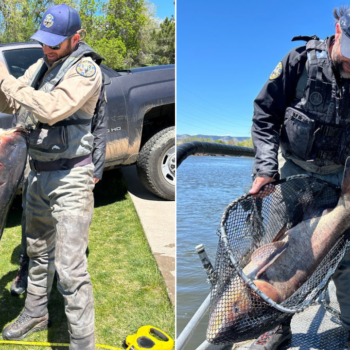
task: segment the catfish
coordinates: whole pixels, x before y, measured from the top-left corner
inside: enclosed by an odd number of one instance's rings
[[[23,176],[27,158],[27,132],[25,128],[21,127],[16,127],[9,129],[0,129],[0,241],[2,236],[9,210]]]

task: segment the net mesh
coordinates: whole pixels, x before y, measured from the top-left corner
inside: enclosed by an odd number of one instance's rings
[[[253,252],[258,248],[271,242],[302,221],[321,215],[324,209],[335,207],[339,198],[340,190],[324,181],[304,175],[299,175],[265,186],[259,193],[259,197],[254,198],[250,195],[246,195],[232,202],[225,211],[218,231],[219,239],[214,271],[214,282],[212,286],[210,306],[210,315],[207,333],[207,341],[216,344],[222,344],[242,341],[254,338],[284,322],[292,316],[291,312],[298,312],[303,310],[314,302],[327,285],[331,276],[345,253],[349,234],[347,230],[329,251],[308,279],[289,297],[278,305],[290,310],[289,312],[277,310],[272,300],[266,301],[244,282],[239,274],[250,261]],[[225,229],[227,239],[221,236],[221,226]],[[236,263],[236,268],[230,259],[230,251]]]

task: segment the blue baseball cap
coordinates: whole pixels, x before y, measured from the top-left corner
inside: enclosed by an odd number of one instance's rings
[[[343,56],[350,59],[350,9],[345,12],[345,13],[339,20],[340,25],[342,32],[340,45],[341,53]]]
[[[61,43],[68,37],[74,35],[77,31],[81,29],[81,22],[79,14],[76,10],[69,6],[65,4],[60,4],[62,5],[57,5],[50,8],[46,11],[41,22],[40,28],[30,39],[35,40],[49,46],[55,46]]]

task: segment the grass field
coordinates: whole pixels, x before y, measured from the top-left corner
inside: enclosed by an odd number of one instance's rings
[[[173,308],[166,292],[165,286],[149,247],[132,202],[126,191],[126,186],[120,171],[106,172],[102,182],[95,188],[95,205],[94,216],[90,231],[88,253],[88,270],[91,276],[94,291],[95,305],[95,317],[96,343],[122,348],[123,342],[127,335],[136,333],[139,327],[149,324],[162,329],[174,338],[175,332],[175,317]],[[17,198],[11,211],[3,237],[0,244],[0,330],[17,317],[24,306],[25,296],[12,297],[10,293],[10,286],[16,275],[19,264],[18,260],[21,232],[20,226],[21,218],[20,198]],[[68,343],[69,339],[63,299],[57,290],[55,281],[49,305],[49,311],[52,327],[45,331],[30,335],[25,341],[60,343]],[[24,345],[6,345],[0,344],[0,349],[29,349],[65,349],[62,347],[36,347]]]

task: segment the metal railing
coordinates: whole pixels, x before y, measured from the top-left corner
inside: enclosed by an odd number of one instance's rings
[[[192,142],[184,143],[177,147],[177,166],[178,168],[181,164],[188,156],[200,153],[209,154],[227,155],[232,156],[237,156],[254,157],[255,153],[253,148],[237,146],[233,145],[226,145],[217,143],[203,142],[196,141]]]

